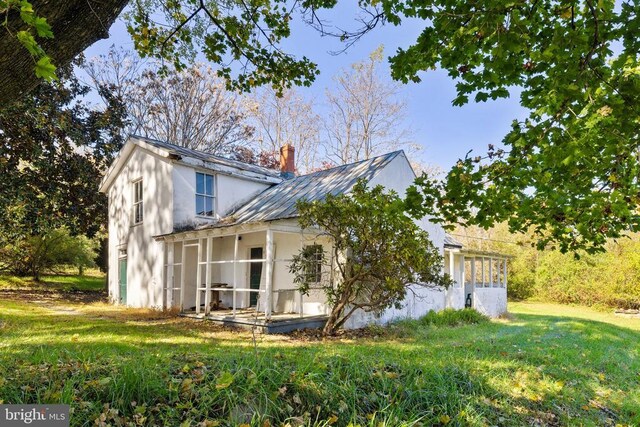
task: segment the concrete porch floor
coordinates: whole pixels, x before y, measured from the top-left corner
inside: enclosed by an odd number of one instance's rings
[[[288,333],[295,330],[308,329],[318,329],[323,327],[327,319],[327,315],[304,315],[302,316],[298,313],[272,313],[271,319],[267,320],[263,311],[256,313],[256,309],[237,309],[234,317],[233,310],[213,310],[206,316],[202,313],[196,314],[194,310],[181,312],[180,316],[213,321],[226,326],[250,329],[255,326],[264,333]]]

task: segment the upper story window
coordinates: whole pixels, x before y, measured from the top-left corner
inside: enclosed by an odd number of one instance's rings
[[[214,190],[214,175],[196,172],[196,215],[200,216],[213,217],[214,215],[214,201],[215,197]]]
[[[142,223],[143,219],[143,185],[142,178],[132,183],[133,189],[133,210],[132,214],[133,218],[133,225],[137,224]]]

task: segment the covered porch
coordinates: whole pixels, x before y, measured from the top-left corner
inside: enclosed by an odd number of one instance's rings
[[[182,232],[160,237],[164,243],[163,308],[176,308],[185,316],[212,320],[220,323],[241,327],[258,327],[267,332],[282,332],[309,327],[322,327],[326,318],[326,308],[322,292],[318,288],[306,296],[298,291],[289,272],[289,265],[293,256],[307,245],[328,245],[311,234],[306,234],[293,224],[249,224]]]

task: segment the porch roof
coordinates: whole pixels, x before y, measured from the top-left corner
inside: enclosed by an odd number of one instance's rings
[[[451,236],[450,234],[446,233],[444,239],[444,244],[445,248],[457,249],[461,249],[463,248],[463,244]]]

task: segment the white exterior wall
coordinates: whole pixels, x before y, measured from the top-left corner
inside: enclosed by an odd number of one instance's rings
[[[498,317],[507,311],[507,292],[506,287],[500,288],[495,287],[493,288],[481,288],[477,287],[474,289],[473,300],[473,305],[476,310],[490,317]]]
[[[196,216],[195,196],[196,184],[196,172],[200,172],[214,175],[214,186],[215,204],[214,208],[217,218],[224,216],[234,207],[245,202],[270,186],[265,183],[217,173],[207,170],[176,163],[173,168],[174,199],[173,208],[174,221],[176,225],[190,225],[211,222],[209,218]]]
[[[116,302],[119,298],[119,260],[122,250],[126,250],[127,264],[127,305],[142,307],[160,307],[162,303],[163,246],[161,242],[156,242],[151,236],[171,232],[173,228],[172,199],[171,164],[159,156],[141,148],[136,147],[109,189],[109,297]],[[132,182],[141,178],[143,182],[143,223],[132,226],[133,187]]]
[[[461,254],[453,252],[453,279],[456,283],[448,288],[445,294],[445,306],[448,308],[460,309],[464,308],[465,303],[464,276],[464,258]],[[451,259],[447,250],[444,258],[445,272],[450,273],[451,271]]]

